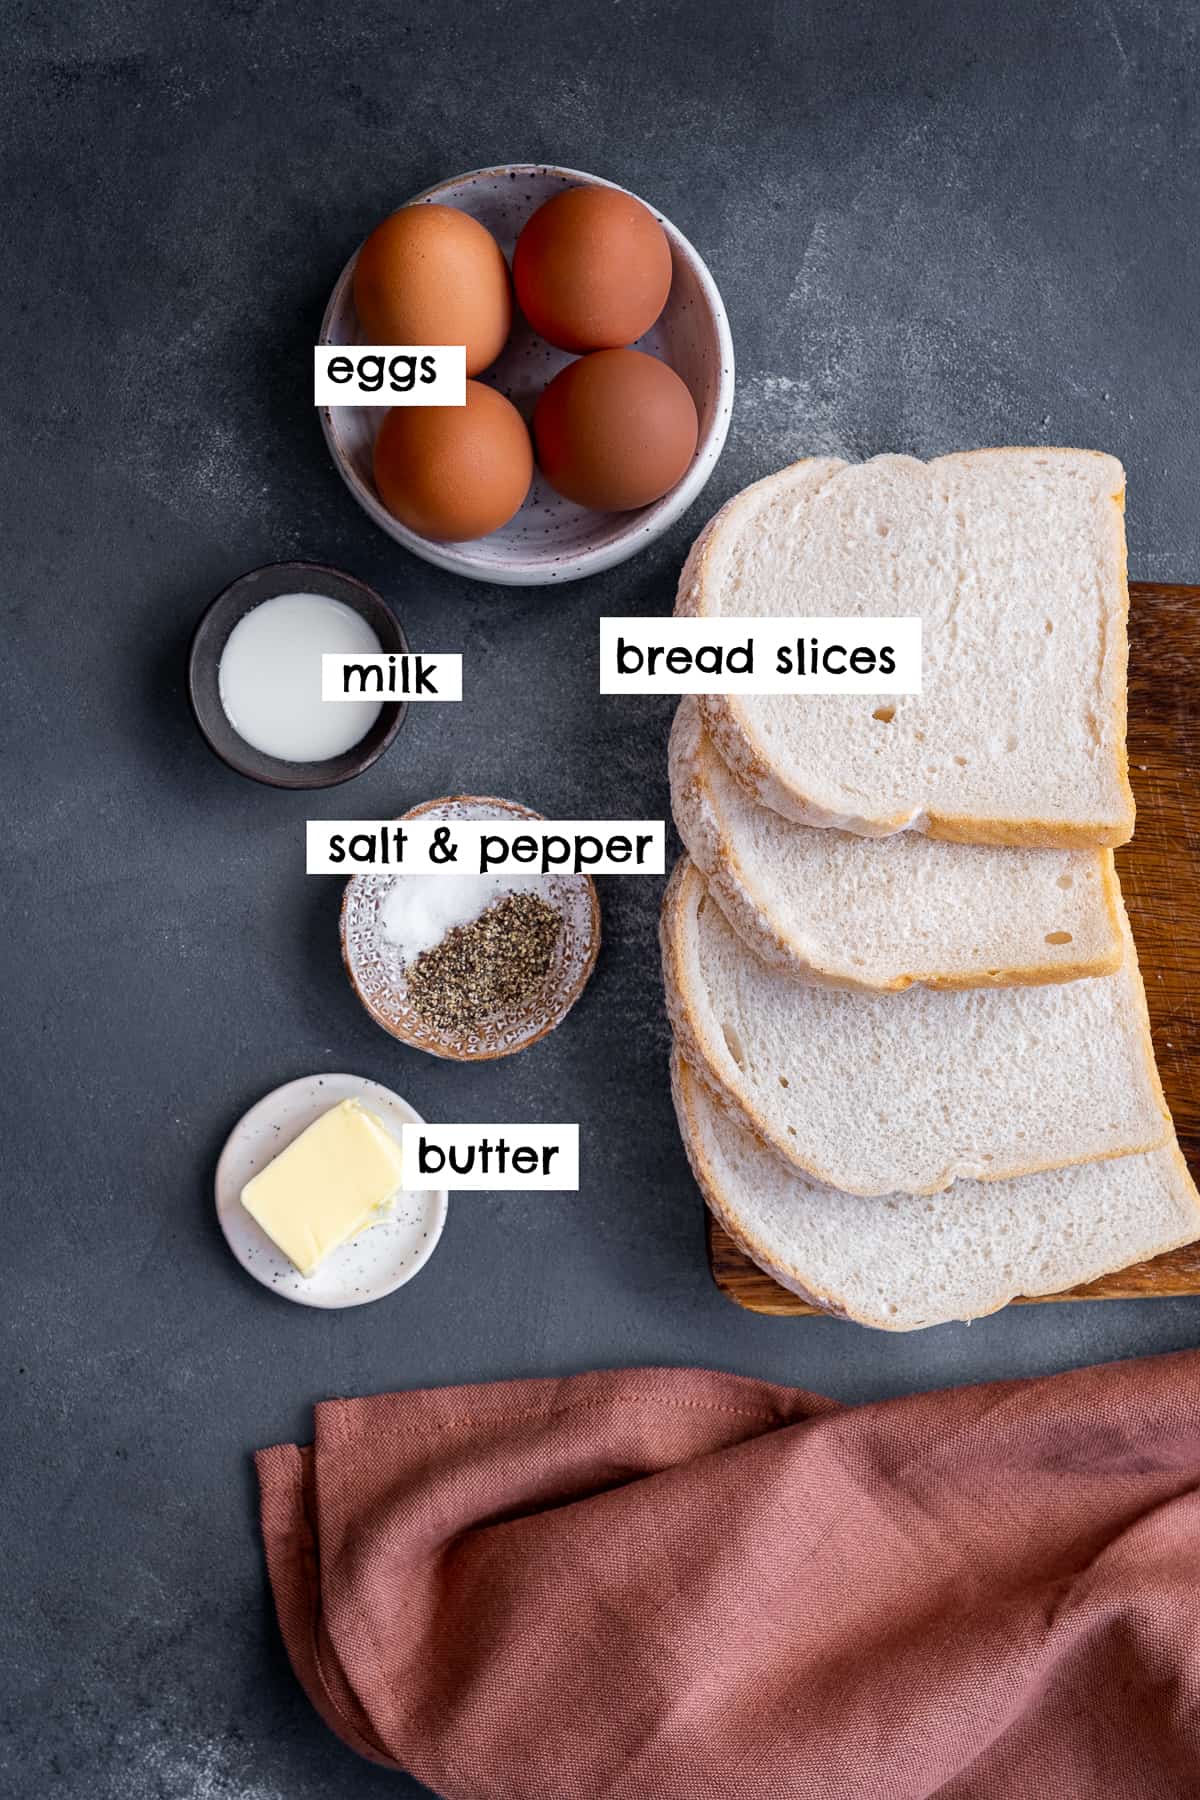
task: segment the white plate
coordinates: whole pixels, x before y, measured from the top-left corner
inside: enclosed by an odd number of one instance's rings
[[[258,1102],[234,1128],[218,1161],[215,1186],[218,1220],[231,1250],[244,1269],[263,1285],[288,1300],[319,1308],[340,1309],[380,1299],[406,1283],[424,1266],[440,1239],[447,1211],[447,1190],[400,1192],[393,1215],[333,1251],[311,1277],[303,1277],[279,1251],[241,1204],[240,1195],[245,1184],[323,1113],[350,1097],[363,1101],[399,1137],[402,1124],[425,1122],[404,1099],[378,1083],[346,1073],[302,1077],[281,1087]]]

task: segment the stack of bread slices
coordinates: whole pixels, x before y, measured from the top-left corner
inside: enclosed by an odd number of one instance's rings
[[[1083,450],[1006,449],[919,460],[886,455],[859,466],[822,458],[799,463],[737,495],[706,528],[683,569],[676,612],[711,617],[921,616],[924,690],[916,696],[708,696],[681,701],[669,744],[673,810],[686,851],[665,894],[662,934],[676,1108],[688,1155],[710,1208],[741,1247],[779,1282],[827,1310],[894,1331],[987,1314],[1014,1298],[1062,1291],[1200,1237],[1200,1202],[1177,1145],[1155,1066],[1143,987],[1111,852],[1134,828],[1125,752],[1127,598],[1121,464]]]

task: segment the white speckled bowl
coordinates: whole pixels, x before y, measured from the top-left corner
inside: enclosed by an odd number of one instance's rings
[[[385,408],[319,408],[323,430],[339,472],[368,515],[393,538],[431,563],[469,577],[500,584],[531,586],[573,580],[623,562],[661,535],[696,498],[707,481],[723,448],[734,400],[734,357],[728,321],[717,287],[700,256],[672,223],[651,207],[670,241],[674,268],[672,287],[662,316],[637,345],[668,362],[689,386],[699,414],[699,438],[693,463],[676,487],[654,504],[630,513],[599,513],[582,508],[555,494],[537,473],[527,501],[509,524],[489,537],[465,543],[437,542],[410,531],[389,513],[378,498],[372,477],[372,448]],[[580,171],[538,164],[515,164],[465,173],[415,196],[414,201],[435,202],[468,212],[493,232],[509,261],[518,235],[529,216],[546,200],[567,188],[583,184],[617,186]],[[572,357],[536,336],[517,312],[510,340],[499,360],[481,378],[510,397],[528,420],[544,386]],[[346,265],[334,289],[321,326],[321,344],[351,345],[361,340],[351,292],[355,257]]]

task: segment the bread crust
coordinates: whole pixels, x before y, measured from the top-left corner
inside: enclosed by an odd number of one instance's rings
[[[776,1263],[738,1216],[724,1206],[715,1175],[704,1155],[692,1123],[688,1085],[695,1077],[676,1044],[672,1048],[670,1068],[671,1090],[682,1141],[693,1175],[709,1209],[739,1249],[782,1286],[829,1315],[870,1325],[874,1320],[856,1317],[839,1297],[805,1286],[795,1271]]]
[[[734,1206],[727,1203],[717,1176],[705,1155],[692,1116],[695,1073],[675,1045],[671,1060],[671,1088],[683,1144],[694,1176],[710,1211],[738,1247],[776,1282],[826,1314],[871,1328],[899,1333],[929,1328],[938,1323],[950,1323],[949,1319],[897,1322],[895,1318],[851,1306],[845,1295],[817,1289],[793,1263],[781,1262]],[[1177,1180],[1190,1197],[1194,1211],[1188,1234],[1172,1242],[1155,1244],[1113,1261],[1111,1269],[1097,1270],[1089,1280],[1191,1241],[1200,1231],[1200,1198],[1177,1142],[1173,1138],[1168,1147]],[[1000,1310],[1020,1295],[1034,1297],[1057,1290],[1047,1284],[998,1292],[992,1303],[969,1315],[970,1319],[985,1317]],[[752,1133],[767,1155],[773,1151],[756,1133]]]
[[[756,887],[754,877],[741,860],[706,775],[706,763],[718,753],[705,744],[702,724],[693,729],[686,701],[678,708],[669,741],[668,755],[673,814],[685,847],[734,930],[761,960],[806,982],[859,992],[902,992],[917,984],[939,990],[1054,984],[1116,972],[1123,958],[1117,904],[1119,892],[1112,851],[1101,851],[1101,896],[1109,924],[1110,949],[1106,955],[999,969],[984,967],[957,973],[934,968],[898,970],[891,978],[872,981],[853,968],[784,934]]]
[[[848,812],[832,796],[792,784],[776,770],[765,748],[757,738],[737,695],[706,695],[700,700],[705,723],[723,760],[751,797],[794,821],[817,828],[836,828],[875,838],[911,829],[942,840],[1013,846],[1079,849],[1118,846],[1128,840],[1134,829],[1134,801],[1128,778],[1126,727],[1127,618],[1129,608],[1126,547],[1122,529],[1121,595],[1116,622],[1119,642],[1111,646],[1106,638],[1101,655],[1114,654],[1113,720],[1117,778],[1123,804],[1116,820],[1063,822],[1055,820],[952,814],[922,807],[875,814]],[[733,529],[773,490],[785,491],[801,469],[820,469],[831,477],[850,465],[841,459],[803,458],[734,495],[706,525],[694,543],[681,572],[675,604],[676,616],[711,616],[705,593],[718,537]],[[1022,447],[1012,446],[958,453],[931,460],[925,467],[971,458],[1024,454]],[[1124,514],[1124,483],[1111,496],[1113,504]],[[1102,451],[1058,451],[1062,453],[1106,457]]]
[[[1163,1145],[1174,1132],[1155,1061],[1144,991],[1139,980],[1137,997],[1138,1039],[1150,1091],[1163,1124],[1160,1134],[1151,1141],[1073,1157],[1056,1156],[968,1172],[952,1170],[941,1179],[908,1190],[874,1183],[863,1185],[806,1159],[802,1152],[756,1110],[750,1098],[729,1088],[713,1046],[697,1020],[703,1013],[693,997],[695,979],[681,942],[688,913],[707,892],[702,875],[686,855],[678,862],[663,896],[660,931],[667,1013],[677,1042],[687,1063],[717,1101],[803,1174],[824,1186],[861,1196],[881,1196],[897,1190],[927,1195],[945,1190],[957,1179],[1004,1180],[1072,1164],[1149,1151]],[[1120,903],[1126,953],[1136,959],[1136,950]]]

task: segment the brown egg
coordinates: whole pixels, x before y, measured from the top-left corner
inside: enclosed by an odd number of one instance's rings
[[[609,349],[581,358],[565,367],[540,396],[534,415],[533,428],[539,466],[552,488],[567,498],[594,509],[623,511],[641,507],[661,497],[679,481],[693,459],[698,435],[697,411],[688,388],[671,368],[652,356],[630,349]]]
[[[520,234],[513,258],[513,277],[519,303],[531,327],[557,347],[577,352],[629,345],[651,327],[665,306],[672,279],[671,251],[664,231],[648,209],[631,195],[603,187],[576,187],[553,198],[535,211]]]
[[[420,203],[399,210],[383,221],[364,243],[354,269],[354,300],[364,339],[371,344],[466,344],[466,374],[477,374],[495,362],[509,335],[512,316],[511,287],[507,265],[497,242],[477,220],[446,206]]]
[[[485,536],[503,526],[520,508],[533,478],[532,448],[527,427],[511,401],[491,388],[469,379],[464,407],[396,407],[387,412],[374,447],[374,477],[381,500],[394,516],[417,534],[446,541],[463,541]]]

